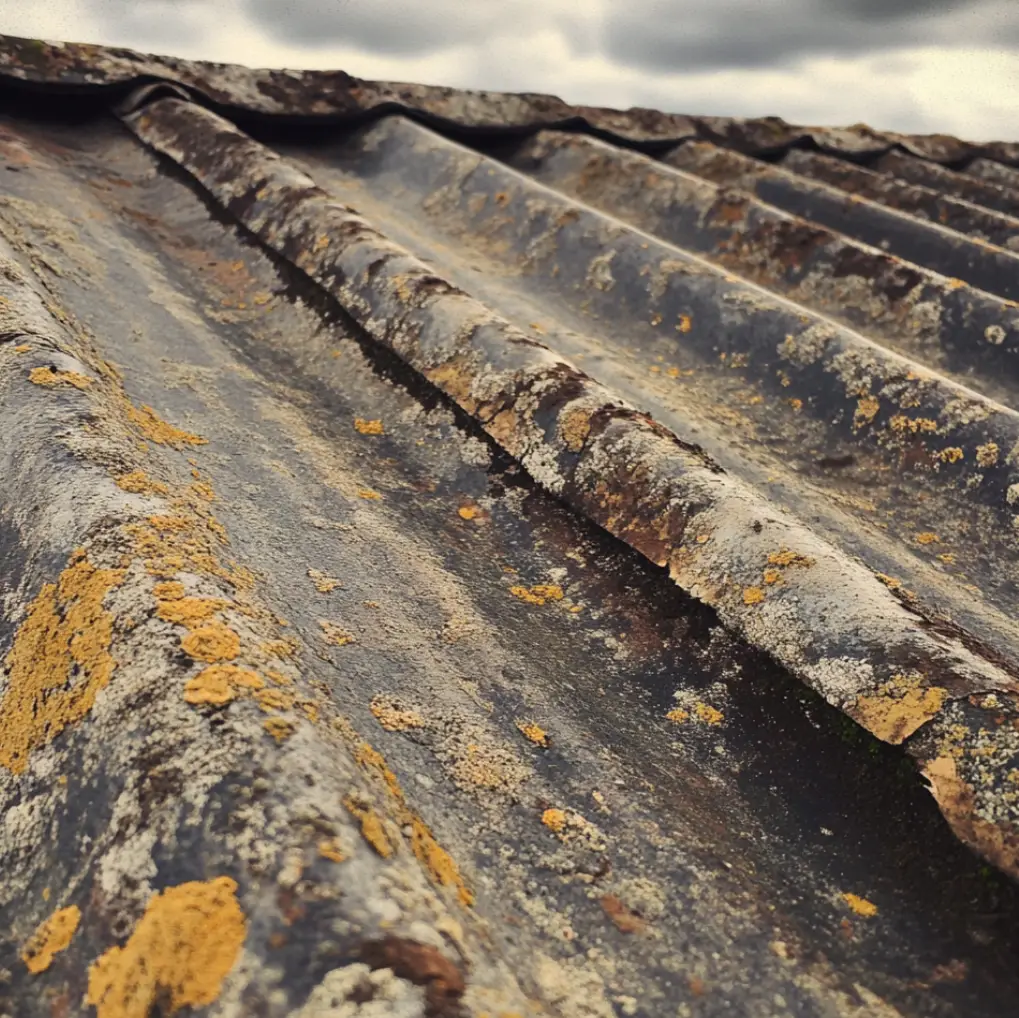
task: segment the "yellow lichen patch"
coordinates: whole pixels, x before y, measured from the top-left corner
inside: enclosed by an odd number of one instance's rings
[[[386,833],[384,822],[375,810],[353,798],[348,796],[344,801],[344,805],[360,824],[362,836],[378,855],[384,858],[388,858],[392,856],[395,850]]]
[[[292,639],[274,639],[262,643],[261,648],[262,652],[270,656],[284,660],[293,658],[296,654],[298,647],[296,641]]]
[[[564,415],[559,424],[559,433],[570,452],[580,452],[589,436],[591,428],[591,411],[583,409],[573,409]]]
[[[554,832],[559,833],[565,829],[567,822],[567,815],[564,810],[556,808],[548,808],[542,813],[541,821],[544,825]]]
[[[278,689],[261,689],[254,694],[259,707],[265,712],[278,711],[285,711],[294,708],[295,699],[293,695]]]
[[[380,500],[382,498],[381,494],[373,490],[361,488],[357,492],[358,497],[362,499],[371,501]]]
[[[45,584],[29,607],[5,662],[9,677],[0,705],[0,764],[17,775],[26,769],[30,751],[52,741],[65,727],[82,719],[91,709],[99,692],[109,683],[116,665],[110,652],[114,617],[102,607],[105,596],[124,581],[123,570],[99,569],[89,562],[85,551],[78,550],[56,583]]]
[[[931,419],[919,418],[913,418],[899,414],[892,417],[888,422],[891,430],[897,433],[902,434],[932,433],[937,430],[937,422]]]
[[[296,726],[294,722],[285,718],[274,717],[266,719],[263,723],[263,729],[280,745],[293,735]]]
[[[677,707],[668,711],[665,716],[667,720],[676,723],[683,723],[689,720],[690,715],[689,712],[681,708]]]
[[[677,324],[675,327],[676,331],[683,333],[688,333],[692,327],[692,318],[688,315],[679,315]]]
[[[246,690],[262,690],[264,682],[258,674],[250,670],[234,665],[212,665],[189,679],[185,684],[184,697],[185,701],[192,705],[207,704],[215,706],[222,706],[234,700]]]
[[[402,706],[392,698],[384,695],[380,695],[373,698],[370,704],[370,709],[374,717],[385,730],[395,732],[424,727],[425,723],[424,718],[416,711]]]
[[[744,588],[742,596],[744,604],[749,605],[759,604],[765,600],[765,596],[764,592],[760,587],[754,586],[749,586]]]
[[[724,720],[724,716],[722,712],[711,706],[702,702],[697,702],[694,707],[694,712],[697,718],[707,724],[714,726],[721,725]]]
[[[136,407],[125,398],[127,415],[132,424],[149,440],[156,444],[169,446],[175,448],[208,444],[206,439],[177,428],[160,419],[153,409],[147,406]]]
[[[548,733],[538,725],[532,721],[517,720],[515,724],[517,728],[525,738],[536,745],[543,747],[547,747],[549,743]]]
[[[860,916],[869,918],[878,914],[878,908],[873,903],[862,897],[850,892],[845,892],[842,896],[849,907],[854,913]]]
[[[407,805],[398,780],[380,753],[367,743],[360,742],[355,749],[355,760],[364,770],[382,780],[394,802],[397,819],[401,828],[410,828],[410,842],[413,853],[435,883],[455,888],[459,901],[466,906],[472,906],[475,897],[464,881],[454,860],[438,843],[427,826]],[[366,836],[365,824],[362,819],[362,834]]]
[[[147,1018],[156,1011],[169,1016],[185,1008],[200,1008],[217,1000],[224,979],[238,959],[247,933],[247,923],[236,897],[237,883],[226,876],[203,882],[190,882],[169,888],[151,898],[133,933],[123,947],[112,946],[90,967],[86,1003],[97,1008],[97,1018]]]
[[[859,399],[854,415],[854,428],[859,429],[871,423],[874,419],[880,409],[880,404],[877,398],[870,396],[866,396]]]
[[[786,549],[781,549],[780,551],[769,554],[768,559],[768,563],[773,566],[777,566],[782,568],[795,567],[808,568],[814,564],[814,559]]]
[[[15,352],[20,354],[29,352],[32,348],[31,344],[26,343],[20,344],[14,347]]]
[[[336,839],[323,839],[318,842],[317,848],[320,856],[334,862],[339,863],[344,861],[347,857],[343,851],[340,842]]]
[[[983,468],[989,468],[993,466],[998,462],[999,456],[999,448],[997,444],[993,442],[988,442],[977,447],[975,451],[976,459],[979,466]]]
[[[46,367],[36,367],[29,372],[29,380],[36,385],[47,387],[70,386],[82,391],[90,387],[93,380],[79,373],[71,371],[59,371],[55,369]]]
[[[154,585],[153,594],[157,601],[170,601],[182,599],[185,595],[185,589],[183,584],[178,581],[164,581]]]
[[[781,582],[782,576],[781,572],[778,568],[768,567],[763,572],[763,580],[766,585],[773,585]]]
[[[228,602],[221,599],[185,597],[166,600],[160,600],[157,604],[157,616],[166,621],[192,628],[209,619],[217,612],[226,607]]]
[[[483,515],[483,511],[479,506],[473,505],[463,505],[458,510],[458,514],[462,519],[470,521],[475,519]]]
[[[938,455],[942,462],[949,463],[955,463],[961,461],[964,456],[963,450],[959,447],[949,447],[940,451]]]
[[[168,490],[167,485],[149,478],[143,470],[138,469],[117,478],[116,483],[121,489],[130,493],[141,494],[167,494]]]
[[[316,589],[321,593],[329,593],[341,585],[340,581],[325,574],[317,569],[309,568],[307,574],[312,581]]]
[[[951,565],[956,563],[956,557],[954,553],[944,553],[937,555],[937,558],[944,563]]]
[[[340,626],[333,622],[325,620],[320,620],[319,625],[323,632],[323,637],[326,643],[333,646],[340,647],[356,642],[356,637],[345,630]]]
[[[915,540],[918,544],[927,545],[940,542],[939,536],[933,532],[922,532],[915,535]]]
[[[380,435],[384,434],[384,429],[383,422],[377,419],[371,420],[358,417],[354,421],[354,427],[360,434],[369,435]]]
[[[529,588],[522,586],[514,586],[510,588],[510,594],[527,603],[537,605],[543,605],[548,601],[561,601],[565,595],[560,585],[552,584],[544,585],[540,584]]]
[[[55,955],[68,947],[80,923],[81,913],[78,907],[73,905],[56,912],[40,925],[25,944],[19,955],[31,974],[38,974],[48,969]]]
[[[879,572],[875,572],[876,578],[890,589],[894,590],[902,588],[902,581],[895,578]]]
[[[946,690],[938,686],[924,687],[920,675],[896,675],[878,689],[877,694],[858,697],[849,708],[848,713],[878,738],[893,744],[900,744],[940,711],[945,702],[947,694]]]
[[[233,659],[238,655],[240,648],[239,635],[219,620],[213,620],[189,632],[181,641],[181,648],[194,659],[212,663]]]

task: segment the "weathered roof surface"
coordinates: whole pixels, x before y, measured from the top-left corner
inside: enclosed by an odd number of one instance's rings
[[[1010,1015],[1016,995],[1019,731],[1016,707],[1016,247],[1019,207],[1006,147],[568,107],[548,97],[506,97],[194,64],[118,51],[7,40],[0,53],[10,110],[0,130],[0,553],[0,684],[0,969],[0,1002],[12,1016],[94,1012],[101,1018],[208,1007],[206,1014],[302,1015]]]

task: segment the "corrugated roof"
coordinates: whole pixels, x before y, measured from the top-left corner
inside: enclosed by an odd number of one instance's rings
[[[1013,878],[1017,873],[1016,484],[1014,209],[1010,145],[570,107],[554,99],[362,82],[341,74],[257,72],[115,51],[8,39],[0,50],[4,86],[0,394],[5,441],[0,468],[4,683],[0,688],[0,902],[12,925],[0,948],[9,1011],[22,1016],[94,1006],[101,1018],[215,1003],[208,1013],[307,1014],[330,994],[402,1014],[1005,1015],[1014,996],[1016,885],[972,857],[956,837]]]

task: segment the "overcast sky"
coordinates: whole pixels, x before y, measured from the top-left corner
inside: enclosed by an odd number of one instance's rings
[[[502,90],[549,92],[572,102],[622,107],[649,106],[674,112],[752,116],[777,114],[792,122],[843,126],[861,122],[893,130],[952,133],[972,140],[1019,139],[1019,0],[496,0],[0,0],[0,33],[116,45],[147,51],[266,67],[340,68],[361,77]]]

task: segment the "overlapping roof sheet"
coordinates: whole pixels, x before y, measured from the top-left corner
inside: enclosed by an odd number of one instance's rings
[[[211,1013],[307,1014],[328,997],[409,1014],[1006,1015],[1014,998],[1019,833],[1016,539],[1019,152],[1014,145],[568,106],[557,99],[366,82],[338,73],[252,71],[90,47],[9,39],[0,47],[3,276],[0,280],[0,522],[3,676],[0,692],[0,904],[11,923],[0,957],[11,1014],[94,1006],[100,1018],[209,1004]]]

